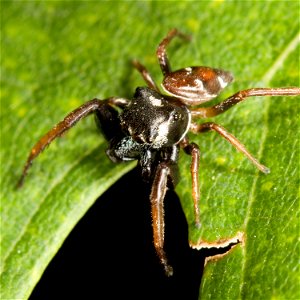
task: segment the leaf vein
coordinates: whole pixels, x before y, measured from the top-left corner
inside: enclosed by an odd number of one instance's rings
[[[44,202],[51,193],[66,177],[74,167],[87,157],[95,150],[99,147],[99,143],[98,145],[88,150],[85,154],[81,156],[71,164],[70,163],[70,167],[66,169],[66,171],[62,173],[62,176],[59,176],[56,180],[55,179],[47,192],[48,193],[45,193],[36,209],[33,212],[27,223],[23,225],[23,230],[21,231],[18,239],[16,239],[11,248],[7,253],[3,260],[2,272],[0,274],[4,273],[5,269],[5,263],[14,250],[16,246],[22,239],[28,228],[32,220],[37,213]]]

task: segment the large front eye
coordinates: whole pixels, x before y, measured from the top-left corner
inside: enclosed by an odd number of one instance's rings
[[[173,119],[174,121],[178,121],[180,117],[180,114],[176,112],[173,114]]]
[[[233,79],[232,73],[225,71],[211,68],[207,67],[189,67],[187,68],[178,70],[170,73],[166,75],[163,81],[162,86],[165,91],[176,97],[181,99],[184,104],[188,105],[196,105],[210,100],[216,97]]]

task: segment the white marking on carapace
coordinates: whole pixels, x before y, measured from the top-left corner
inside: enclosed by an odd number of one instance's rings
[[[151,103],[153,106],[157,106],[158,107],[163,106],[162,101],[160,99],[153,97],[155,96],[150,96],[149,99]]]
[[[152,142],[152,143],[155,148],[159,148],[164,144],[167,142],[167,136],[169,132],[169,123],[168,121],[164,121],[163,123],[163,117],[160,119],[159,117],[156,121],[156,126],[153,127],[156,127],[155,131],[157,131],[157,134],[155,138]]]
[[[187,108],[188,118],[188,123],[185,131],[180,138],[177,144],[185,137],[189,130],[190,129],[192,117],[191,118],[191,113]]]
[[[193,72],[192,71],[192,68],[190,67],[186,67],[188,68],[183,69],[189,73]]]

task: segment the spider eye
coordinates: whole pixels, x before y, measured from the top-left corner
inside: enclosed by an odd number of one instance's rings
[[[176,112],[176,113],[173,114],[173,120],[176,121],[180,119],[180,114]]]
[[[178,70],[170,73],[166,75],[163,81],[162,86],[165,91],[176,97],[181,99],[184,104],[188,105],[196,105],[210,100],[216,97],[233,79],[232,73],[225,71],[211,68],[207,67],[189,67],[187,68]]]

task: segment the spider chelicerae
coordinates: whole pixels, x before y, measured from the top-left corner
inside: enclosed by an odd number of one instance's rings
[[[269,169],[258,162],[238,140],[223,127],[213,122],[197,123],[195,121],[202,118],[212,117],[220,114],[247,98],[253,96],[291,96],[300,95],[300,88],[296,87],[272,88],[252,88],[240,91],[220,103],[210,107],[198,107],[196,106],[215,98],[233,79],[232,73],[219,69],[202,66],[188,67],[176,71],[172,71],[167,57],[166,48],[173,38],[177,36],[183,39],[190,38],[176,29],[172,29],[160,43],[156,53],[164,78],[161,86],[167,94],[162,93],[148,71],[142,64],[135,60],[133,64],[145,80],[147,87],[138,87],[132,99],[117,97],[111,97],[104,100],[92,99],[70,113],[39,140],[32,149],[25,165],[19,183],[21,187],[33,160],[55,139],[67,131],[80,120],[93,113],[99,128],[108,142],[107,156],[114,162],[137,160],[143,179],[151,185],[150,197],[152,218],[154,247],[168,277],[174,274],[164,250],[164,198],[168,188],[174,188],[178,181],[178,162],[180,147],[187,154],[191,156],[192,193],[196,226],[200,227],[199,194],[199,187],[198,178],[200,153],[197,144],[190,142],[187,135],[189,131],[196,133],[214,131],[231,143],[235,148],[241,152],[263,173],[269,173]]]

